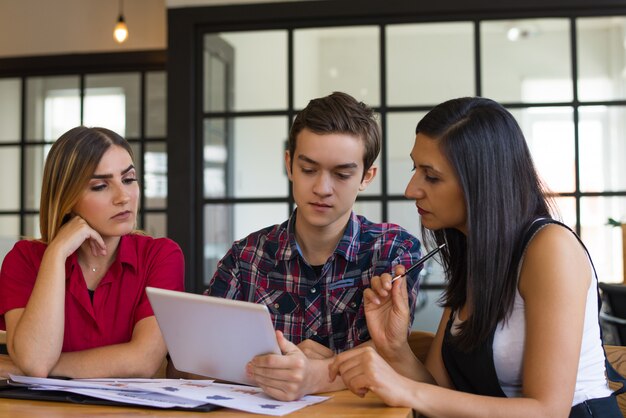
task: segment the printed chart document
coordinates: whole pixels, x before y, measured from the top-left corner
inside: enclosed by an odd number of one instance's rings
[[[248,412],[277,416],[281,416],[328,399],[328,397],[316,396],[307,396],[295,401],[285,402],[276,400],[264,394],[260,388],[241,385],[216,383],[211,380],[161,379],[80,379],[68,380],[10,375],[10,383],[27,387],[32,390],[45,390],[64,391],[114,401],[143,406],[162,408],[180,407],[185,408],[194,408],[207,403]]]

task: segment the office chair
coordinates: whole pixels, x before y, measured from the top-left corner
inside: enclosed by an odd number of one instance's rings
[[[612,284],[599,282],[599,286],[602,294],[602,309],[600,313],[600,317],[604,340],[604,344],[624,346],[626,343],[626,286],[621,284]]]

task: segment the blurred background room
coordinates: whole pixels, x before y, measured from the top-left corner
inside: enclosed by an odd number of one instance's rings
[[[413,167],[409,156],[417,121],[433,106],[451,97],[481,95],[503,103],[521,124],[541,176],[555,196],[561,219],[577,231],[589,248],[601,281],[620,284],[624,282],[622,221],[626,221],[626,0],[528,0],[497,2],[482,0],[444,0],[425,2],[361,0],[257,1],[166,0],[0,0],[0,260],[19,237],[39,237],[38,214],[41,172],[46,154],[55,138],[75,125],[103,126],[122,134],[134,145],[143,193],[138,227],[155,236],[169,236],[180,244],[186,256],[186,289],[201,293],[232,241],[262,227],[284,221],[295,207],[282,160],[290,122],[310,99],[343,90],[376,109],[384,138],[377,179],[359,198],[354,210],[372,220],[398,223],[419,236],[420,224],[414,203],[402,197]],[[442,310],[436,304],[442,289],[443,275],[436,259],[426,265],[415,328],[435,331]],[[113,31],[121,16],[129,35],[121,43],[114,39]]]

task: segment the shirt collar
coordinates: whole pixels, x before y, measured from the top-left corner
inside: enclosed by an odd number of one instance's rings
[[[278,236],[278,248],[276,254],[276,265],[281,261],[290,260],[296,257],[299,253],[295,237],[295,231],[296,215],[297,207],[292,213],[288,220],[280,225]]]
[[[340,255],[350,262],[356,261],[360,246],[360,240],[359,240],[361,229],[361,224],[359,219],[355,213],[352,211],[343,235],[338,244],[335,253]]]
[[[127,235],[121,237],[117,252],[116,259],[112,264],[111,269],[117,269],[116,265],[120,264],[124,264],[132,268],[136,273],[137,269],[137,263],[138,259],[137,256],[136,241]],[[76,250],[66,261],[66,277],[70,277],[72,271],[77,268],[80,268],[78,264],[78,254]]]
[[[125,264],[133,268],[136,273],[137,269],[138,260],[137,249],[137,244],[136,240],[129,235],[125,235],[120,238],[120,243],[118,247],[117,259],[120,263]]]
[[[349,220],[343,235],[335,249],[334,253],[343,257],[349,261],[356,261],[360,245],[359,239],[361,228],[360,220],[354,212],[351,212]],[[295,239],[296,208],[288,220],[281,225],[281,230],[278,237],[278,250],[276,254],[277,263],[281,260],[290,260],[296,257],[299,253],[298,247]]]

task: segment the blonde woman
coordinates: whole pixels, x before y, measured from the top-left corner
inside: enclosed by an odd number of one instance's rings
[[[41,240],[22,240],[6,255],[0,273],[0,326],[7,330],[7,347],[10,358],[1,359],[0,370],[5,373],[18,371],[31,376],[102,377],[151,377],[158,369],[166,355],[166,348],[145,292],[146,285],[183,291],[184,271],[183,255],[177,244],[166,238],[156,239],[134,232],[140,192],[131,148],[127,141],[114,132],[103,128],[89,128],[80,126],[66,132],[52,146],[45,164],[40,207]]]

